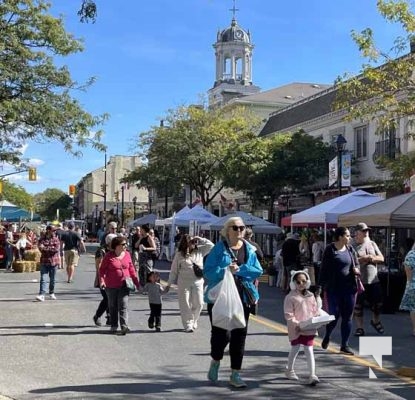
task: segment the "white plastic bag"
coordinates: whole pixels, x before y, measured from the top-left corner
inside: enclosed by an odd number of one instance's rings
[[[223,329],[230,330],[240,328],[244,328],[246,325],[243,306],[232,274],[229,268],[227,268],[220,286],[220,290],[212,310],[212,325]]]

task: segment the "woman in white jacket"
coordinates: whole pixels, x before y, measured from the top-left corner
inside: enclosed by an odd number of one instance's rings
[[[165,289],[165,293],[168,291],[172,283],[177,283],[178,289],[178,299],[182,322],[186,332],[192,332],[198,327],[198,320],[203,307],[203,298],[204,282],[203,277],[195,275],[193,264],[203,269],[203,259],[210,251],[214,245],[210,240],[196,236],[192,237],[186,233],[181,239],[176,253],[172,262],[168,283]]]

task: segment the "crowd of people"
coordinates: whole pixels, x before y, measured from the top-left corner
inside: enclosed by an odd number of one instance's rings
[[[100,237],[100,244],[95,254],[96,272],[94,286],[99,289],[102,296],[93,318],[95,324],[101,327],[103,314],[111,333],[125,335],[130,332],[128,321],[128,302],[130,294],[136,290],[148,296],[149,308],[148,328],[160,332],[162,328],[162,298],[171,290],[172,284],[177,286],[179,311],[184,332],[191,333],[198,329],[201,312],[206,302],[211,327],[210,346],[211,360],[207,376],[211,382],[218,382],[220,365],[228,345],[231,371],[229,382],[233,387],[242,388],[248,386],[241,376],[250,314],[255,314],[259,298],[258,279],[263,272],[260,261],[265,257],[260,247],[253,239],[253,233],[240,217],[231,217],[226,221],[216,244],[201,235],[192,235],[182,232],[176,235],[176,250],[172,260],[167,282],[163,282],[154,266],[161,253],[161,242],[156,231],[146,225],[134,228],[129,234],[117,227],[117,222],[110,222]],[[306,358],[309,376],[308,383],[313,386],[318,383],[313,349],[316,326],[303,324],[314,317],[327,316],[321,348],[328,349],[335,326],[340,325],[340,352],[346,355],[353,355],[349,340],[355,324],[354,336],[365,336],[364,309],[368,304],[371,316],[368,324],[380,335],[386,331],[381,321],[382,293],[377,266],[384,262],[384,257],[376,242],[370,238],[371,228],[362,222],[352,229],[353,239],[350,230],[341,226],[333,230],[329,243],[325,246],[321,232],[313,232],[309,236],[290,233],[277,249],[274,265],[278,268],[278,286],[285,292],[284,309],[290,346],[285,373],[286,379],[299,380],[294,368],[296,359],[302,349]],[[30,232],[20,234],[18,240],[6,234],[6,246],[11,246],[16,259],[23,259],[26,248],[35,247],[41,252],[40,285],[37,301],[44,301],[46,294],[55,301],[55,278],[57,269],[66,266],[67,282],[72,283],[80,254],[85,251],[85,246],[73,223],[69,222],[66,227],[49,225],[39,237]],[[225,278],[230,271],[241,308],[240,325],[227,328],[217,322],[215,306],[225,286]],[[407,285],[399,309],[409,311],[412,324],[412,336],[415,334],[415,246],[413,245],[404,258]]]

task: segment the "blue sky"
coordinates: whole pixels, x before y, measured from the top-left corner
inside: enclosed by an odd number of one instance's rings
[[[108,147],[108,155],[132,155],[134,140],[138,133],[157,125],[168,109],[197,102],[212,87],[215,76],[215,59],[212,45],[216,40],[217,31],[229,27],[232,17],[233,0],[98,0],[98,18],[96,24],[81,24],[76,14],[80,0],[55,0],[53,14],[63,14],[67,31],[84,40],[85,51],[64,59],[76,81],[83,82],[93,75],[98,81],[85,93],[74,93],[86,110],[93,114],[110,113],[110,120],[105,124],[103,141]],[[363,62],[350,35],[351,29],[360,30],[370,26],[374,29],[376,38],[384,50],[391,48],[393,41],[400,32],[399,27],[385,22],[377,12],[375,0],[295,0],[287,1],[265,0],[236,0],[236,6],[239,10],[236,15],[239,25],[250,32],[255,47],[253,57],[253,83],[265,90],[293,82],[331,83],[344,72],[358,73]],[[27,174],[13,175],[10,180],[22,186],[30,193],[37,193],[49,188],[58,188],[67,191],[68,184],[75,184],[87,173],[102,166],[104,162],[104,155],[92,149],[83,149],[84,156],[78,160],[65,152],[59,143],[42,144],[28,143],[24,150],[26,155],[38,169],[38,182],[27,182]]]

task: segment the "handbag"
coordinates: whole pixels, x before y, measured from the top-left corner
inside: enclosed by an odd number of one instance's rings
[[[359,294],[363,293],[365,290],[365,288],[359,276],[356,276],[356,280],[357,292]]]
[[[121,266],[121,270],[124,277],[124,285],[130,293],[135,292],[136,288],[132,278],[128,276],[128,277],[125,276],[123,268]]]
[[[247,281],[238,277],[236,278],[238,282],[237,286],[241,287],[242,297],[243,298],[245,303],[249,306],[254,306],[256,305],[258,300],[255,295],[252,288]]]
[[[348,248],[348,250],[352,260],[352,265],[350,273],[354,275],[357,292],[358,295],[364,292],[365,290],[364,286],[359,275],[356,275],[354,271],[355,267],[355,260],[354,256]]]
[[[203,269],[197,265],[198,264],[193,263],[193,271],[196,277],[199,278],[203,278]]]

